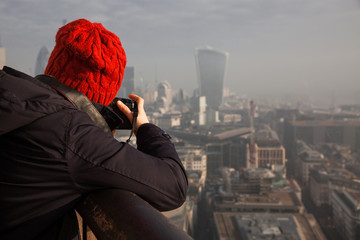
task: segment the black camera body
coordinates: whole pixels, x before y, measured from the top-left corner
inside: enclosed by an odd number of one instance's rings
[[[137,102],[133,100],[124,98],[119,98],[117,97],[106,107],[111,110],[112,114],[107,114],[107,122],[111,130],[112,129],[132,129],[132,124],[122,111],[117,107],[116,102],[119,100],[123,102],[134,114],[133,120],[137,121],[136,120],[138,109]]]

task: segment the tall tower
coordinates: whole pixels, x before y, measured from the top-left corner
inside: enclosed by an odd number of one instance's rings
[[[3,46],[2,48],[1,38],[0,41],[0,69],[4,68],[2,67],[6,65],[6,50]]]
[[[217,50],[208,46],[201,48],[195,48],[195,56],[196,66],[198,77],[199,88],[200,92],[200,96],[205,96],[207,105],[212,109],[217,110],[222,102],[223,93],[223,89],[225,74],[226,66],[229,54],[228,52]]]
[[[130,66],[125,68],[124,77],[122,85],[122,87],[125,87],[126,89],[126,96],[134,92],[135,84],[135,72],[134,67]]]
[[[4,68],[2,67],[6,65],[6,49],[1,47],[0,45],[0,69]]]
[[[117,97],[123,97],[127,98],[129,94],[134,93],[135,85],[135,71],[134,67],[130,66],[125,68],[123,80],[119,91],[117,94]]]
[[[44,74],[45,69],[47,65],[49,57],[49,52],[48,50],[44,45],[40,50],[38,55],[37,58],[35,69],[35,75]]]
[[[172,89],[170,83],[166,81],[162,81],[162,82],[158,84],[158,92],[157,101],[160,107],[166,110],[169,108],[172,102]]]

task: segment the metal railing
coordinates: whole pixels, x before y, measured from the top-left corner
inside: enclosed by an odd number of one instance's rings
[[[98,240],[135,240],[139,239],[154,240],[189,240],[193,239],[182,230],[178,228],[166,217],[148,203],[135,194],[126,191],[112,189],[96,192],[90,195],[82,202],[78,205],[76,209],[86,223],[90,228]]]

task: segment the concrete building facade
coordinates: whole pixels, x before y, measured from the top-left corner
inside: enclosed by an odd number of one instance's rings
[[[304,185],[308,185],[309,181],[310,170],[316,168],[318,168],[324,165],[325,160],[324,155],[317,151],[309,147],[304,141],[298,140],[297,143],[297,152],[296,167],[295,176],[301,180]]]
[[[163,81],[158,84],[158,89],[157,104],[159,109],[162,109],[162,111],[167,111],[172,103],[172,97],[173,99],[172,90],[170,83],[166,81]]]
[[[289,121],[285,122],[284,133],[284,145],[286,149],[286,157],[288,160],[288,172],[290,176],[294,175],[296,168],[297,148],[297,140],[303,140],[305,143],[315,145],[323,143],[337,143],[337,144],[350,146],[351,150],[356,152],[360,150],[360,121],[350,120],[352,121],[340,120],[319,121],[309,120],[307,121]]]
[[[220,240],[239,240],[262,239],[292,239],[323,240],[327,240],[321,229],[312,215],[308,214],[284,213],[285,214],[277,213],[266,214],[260,213],[239,213],[217,212],[213,214],[215,223],[213,239]]]
[[[202,96],[198,97],[193,97],[190,102],[193,113],[194,111],[195,119],[195,124],[199,126],[207,125],[206,124],[206,98],[205,96]]]
[[[334,223],[337,230],[343,238],[343,239],[352,240],[360,239],[360,192],[352,192],[345,190],[338,190],[340,191],[335,190],[332,194],[332,204]]]

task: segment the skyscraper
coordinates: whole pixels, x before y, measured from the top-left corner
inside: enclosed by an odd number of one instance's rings
[[[5,48],[0,48],[0,69],[4,68],[2,67],[6,65],[6,55]]]
[[[125,68],[124,75],[123,79],[122,84],[118,93],[117,92],[117,97],[123,97],[127,98],[129,94],[134,93],[135,85],[135,71],[134,67],[130,66]]]
[[[2,67],[6,65],[6,50],[3,46],[2,48],[1,37],[0,40],[0,69],[4,68]]]
[[[125,87],[126,89],[126,96],[134,92],[135,84],[135,72],[134,67],[126,67],[125,69],[123,83],[122,87]]]
[[[202,48],[195,48],[195,56],[196,66],[198,77],[199,88],[200,92],[200,96],[205,96],[207,105],[212,109],[217,110],[222,102],[223,93],[223,89],[225,74],[226,66],[229,53],[212,48],[212,47],[207,46]]]
[[[2,48],[1,42],[0,40],[0,69],[4,68],[2,67],[6,65],[6,50],[3,46]]]
[[[35,75],[43,74],[47,65],[49,57],[49,52],[48,50],[44,45],[40,50],[38,55],[37,58],[35,69]]]
[[[166,81],[162,81],[162,82],[158,84],[158,93],[157,100],[159,107],[164,109],[165,111],[168,110],[172,102],[172,89],[170,83]]]

